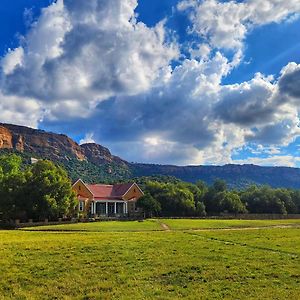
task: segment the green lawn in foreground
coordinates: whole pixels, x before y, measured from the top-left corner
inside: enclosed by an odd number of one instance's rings
[[[220,231],[216,230],[202,231],[104,232],[56,232],[0,231],[0,299],[181,299],[300,299],[300,228],[272,228],[272,229]]]
[[[263,227],[268,226],[283,226],[287,225],[300,226],[300,220],[295,219],[287,220],[224,220],[202,219],[149,219],[141,222],[137,221],[103,221],[87,223],[81,223],[57,225],[50,225],[24,228],[25,230],[66,231],[80,231],[103,232],[126,231],[145,231],[162,230],[161,223],[168,225],[170,229],[175,230],[202,229],[227,228]]]
[[[143,221],[102,221],[86,223],[65,224],[61,225],[50,225],[33,227],[23,228],[26,230],[38,230],[38,231],[42,230],[49,231],[49,230],[53,231],[82,231],[101,232],[124,231],[148,231],[161,230],[161,226],[159,224],[156,220],[145,220]]]
[[[210,219],[160,219],[159,221],[166,224],[173,230],[199,229],[220,228],[231,228],[255,227],[274,226],[278,226],[291,225],[300,226],[300,219],[292,219],[284,220],[286,219],[276,220],[238,220],[234,219],[232,220]]]

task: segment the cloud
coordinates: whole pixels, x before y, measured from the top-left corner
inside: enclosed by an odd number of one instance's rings
[[[176,67],[167,81],[153,87],[146,92],[131,96],[116,96],[101,102],[92,110],[87,110],[87,115],[77,116],[68,115],[62,120],[59,107],[55,118],[46,118],[44,124],[49,128],[72,128],[75,135],[83,131],[94,133],[93,140],[103,142],[115,153],[121,153],[124,158],[130,161],[138,161],[164,163],[191,164],[209,163],[214,164],[231,163],[233,151],[249,143],[263,144],[265,146],[287,145],[291,142],[300,134],[298,124],[299,120],[297,108],[286,94],[281,93],[277,83],[285,76],[283,72],[276,82],[273,77],[265,77],[258,73],[251,81],[230,85],[221,85],[222,79],[230,69],[230,63],[222,54],[218,53],[211,60],[186,60],[181,65]]]
[[[19,125],[23,125],[32,127],[37,128],[39,122],[43,117],[43,111],[39,102],[33,99],[27,98],[22,98],[15,96],[11,96],[3,95],[0,91],[0,100],[1,122],[6,123],[11,123]]]
[[[297,99],[298,103],[300,103],[299,101],[300,97],[300,66],[295,63],[289,63],[282,71],[282,77],[280,78],[279,85],[280,90],[282,94],[286,94],[293,98]]]
[[[289,145],[299,134],[299,65],[292,63],[283,68],[280,76],[267,76],[257,73],[251,80],[237,84],[224,85],[223,80],[242,61],[245,36],[252,28],[272,22],[281,22],[288,19],[300,10],[300,1],[259,1],[255,0],[220,2],[214,0],[198,1],[183,1],[178,6],[179,10],[188,12],[192,24],[191,33],[201,36],[199,44],[189,50],[190,58],[179,53],[180,47],[163,20],[151,28],[136,19],[135,10],[138,4],[136,0],[116,0],[112,1],[98,0],[59,0],[43,10],[38,20],[33,24],[18,48],[8,51],[1,61],[1,77],[0,95],[1,121],[12,122],[36,127],[40,121],[43,128],[78,136],[86,135],[79,143],[96,141],[108,146],[113,152],[131,161],[186,164],[220,164],[232,162],[232,153],[249,144],[261,145],[265,148],[275,149],[279,145]],[[285,157],[274,151],[279,163]],[[233,55],[227,55],[227,49],[233,50]],[[286,164],[293,162],[287,156]]]
[[[3,71],[5,75],[8,75],[12,73],[18,66],[22,66],[23,59],[24,55],[24,51],[22,47],[19,47],[13,50],[9,49],[8,52],[2,60],[1,62],[1,66]]]
[[[95,140],[93,139],[94,133],[87,133],[83,139],[81,139],[79,143],[80,145],[88,143],[95,143]]]
[[[245,159],[237,160],[235,160],[235,163],[242,164],[252,164],[264,166],[281,166],[296,167],[298,166],[300,162],[300,158],[292,155],[274,155],[267,157],[263,158],[259,157],[253,157]]]
[[[164,70],[168,68],[171,60],[176,58],[178,54],[176,43],[166,41],[163,21],[159,23],[154,27],[149,29],[144,23],[136,21],[134,11],[138,2],[134,0],[117,0],[113,1],[97,0],[92,0],[88,2],[84,0],[66,1],[60,0],[43,10],[42,15],[32,27],[25,39],[24,46],[18,50],[23,52],[22,62],[11,67],[4,78],[4,91],[9,94],[36,98],[46,102],[76,99],[81,102],[96,103],[109,97],[125,94],[133,95],[147,90]],[[8,60],[7,56],[4,60]]]
[[[238,124],[242,126],[249,126],[264,123],[272,118],[273,115],[276,110],[276,106],[273,105],[276,86],[271,83],[267,78],[264,78],[261,74],[257,74],[254,78],[248,82],[244,82],[240,84],[230,85],[222,87],[221,95],[221,99],[216,106],[215,109],[216,116],[225,122]]]
[[[199,35],[209,43],[214,48],[221,48],[237,50],[243,48],[243,42],[248,32],[255,27],[274,22],[278,23],[287,20],[294,20],[299,15],[300,9],[300,2],[297,0],[286,1],[276,0],[249,0],[241,2],[233,1],[229,1],[205,0],[201,1],[197,0],[186,0],[180,2],[177,7],[181,11],[187,11],[192,24],[191,32]]]

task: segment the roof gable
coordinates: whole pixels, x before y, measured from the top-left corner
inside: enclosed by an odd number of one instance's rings
[[[80,180],[92,194],[95,199],[118,199],[122,200],[123,198],[128,192],[132,186],[135,186],[143,193],[139,187],[136,183],[127,183],[111,185],[99,184],[85,184],[80,178],[73,186]]]

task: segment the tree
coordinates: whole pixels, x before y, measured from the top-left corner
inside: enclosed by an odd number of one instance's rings
[[[196,209],[194,200],[194,196],[192,192],[181,184],[173,183],[162,183],[149,181],[145,186],[145,192],[151,194],[151,196],[159,202],[161,206],[161,211],[162,215],[175,216],[179,216],[194,215]]]
[[[222,180],[218,179],[213,183],[213,185],[209,187],[207,191],[203,197],[203,201],[206,208],[207,213],[212,214],[218,214],[222,212],[221,200],[223,199],[223,195],[222,193],[226,191],[227,187],[226,186],[226,182]]]
[[[290,190],[289,193],[290,191],[291,198],[294,204],[296,205],[297,209],[297,213],[300,213],[300,190]]]
[[[226,191],[228,192],[221,192],[222,198],[220,201],[220,205],[222,209],[223,212],[234,213],[246,213],[247,211],[245,206],[240,199],[239,195],[233,192]]]
[[[217,192],[223,192],[227,190],[227,186],[225,181],[220,179],[217,179],[213,184],[213,189]]]
[[[153,214],[157,215],[159,214],[161,210],[161,206],[159,202],[152,197],[149,193],[146,194],[137,200],[137,206],[143,209],[146,217],[152,217]]]
[[[296,204],[293,200],[292,197],[291,192],[286,189],[276,189],[275,192],[276,197],[278,197],[284,204],[285,208],[287,212],[293,214],[293,213],[297,213],[298,209]]]
[[[205,216],[206,214],[206,210],[205,206],[203,202],[198,202],[196,205],[196,215],[199,216]]]
[[[250,213],[261,213],[286,214],[287,212],[283,201],[276,195],[275,190],[268,186],[264,186],[260,187],[252,186],[245,191],[241,196],[242,202],[245,203],[247,208]]]
[[[15,219],[24,217],[25,209],[25,204],[22,199],[23,199],[23,190],[25,182],[26,182],[25,173],[21,171],[21,166],[22,162],[21,158],[15,155],[5,155],[0,157],[0,212],[2,212],[2,218],[7,220],[11,219]]]
[[[71,183],[65,170],[49,161],[41,160],[32,166],[30,170],[27,174],[26,194],[26,200],[28,204],[28,210],[30,215],[34,218],[38,218],[42,219],[47,218],[56,218],[73,214],[77,203],[76,195],[74,193],[71,188]]]

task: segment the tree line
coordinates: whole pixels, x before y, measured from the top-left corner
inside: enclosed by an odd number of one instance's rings
[[[296,190],[281,188],[272,188],[268,186],[260,186],[254,185],[242,190],[229,190],[226,185],[226,182],[218,179],[210,186],[201,181],[196,182],[195,184],[183,182],[175,179],[169,178],[165,182],[161,177],[151,179],[147,178],[138,179],[146,195],[138,200],[138,206],[142,207],[147,215],[176,216],[199,216],[229,214],[257,213],[274,214],[293,214],[300,213],[300,190]]]
[[[231,190],[227,188],[225,180],[217,180],[210,186],[201,181],[196,182],[195,184],[184,182],[173,177],[163,176],[150,177],[142,177],[134,179],[140,186],[146,195],[139,199],[137,205],[144,209],[146,216],[204,216],[209,215],[255,213],[278,214],[289,214],[300,213],[300,190],[277,188],[272,188],[268,186],[251,186],[242,190]],[[0,219],[5,221],[18,219],[25,220],[31,219],[35,220],[56,219],[63,217],[75,217],[78,207],[78,201],[72,189],[71,181],[63,168],[47,160],[40,160],[34,165],[23,165],[21,157],[12,154],[0,156]]]
[[[36,163],[32,165],[24,165],[21,158],[16,155],[4,155],[0,157],[0,220],[5,221],[18,219],[25,220],[31,219],[36,220],[44,220],[45,218],[56,219],[60,217],[64,217],[73,216],[76,209],[77,201],[75,193],[71,190],[71,182],[68,177],[66,171],[62,168],[49,161],[44,160],[40,160]]]

